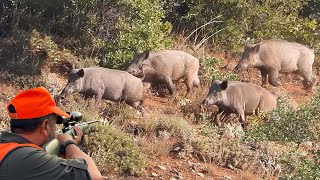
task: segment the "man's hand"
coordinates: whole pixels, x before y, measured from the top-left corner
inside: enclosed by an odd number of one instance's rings
[[[57,136],[58,141],[59,139],[60,144],[62,144],[68,140],[74,140],[77,144],[78,145],[79,145],[83,136],[83,132],[76,124],[73,128],[73,129],[75,133],[75,135],[73,139],[72,136],[68,134],[62,133],[64,134],[58,134]]]
[[[75,134],[74,139],[78,146],[81,142],[81,140],[83,136],[83,132],[76,124],[73,128],[75,132]]]
[[[58,133],[57,138],[60,143],[60,144],[64,144],[67,140],[73,140],[72,136],[68,134],[59,134]]]

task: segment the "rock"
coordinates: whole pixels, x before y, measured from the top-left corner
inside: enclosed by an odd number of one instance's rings
[[[157,168],[164,171],[166,170],[166,167],[159,165],[155,167]]]
[[[194,163],[189,161],[188,163],[190,168],[196,172],[197,173],[207,174],[209,171],[209,169],[200,163]]]
[[[180,180],[184,179],[181,173],[182,172],[177,171],[179,170],[173,169],[169,171],[173,174],[174,174],[174,178]]]
[[[203,177],[204,177],[204,174],[200,173],[197,173],[198,176]]]
[[[279,177],[281,172],[282,172],[280,164],[278,164],[275,166],[274,175],[274,176]]]
[[[159,131],[158,133],[158,137],[163,140],[168,140],[171,136],[171,135],[168,131],[164,130],[163,131]]]
[[[153,177],[157,177],[160,176],[156,173],[151,173],[151,176]]]
[[[305,142],[301,142],[298,147],[298,150],[297,150],[301,155],[306,156],[308,155],[309,151],[311,151],[313,149],[313,145],[311,141],[303,141]]]

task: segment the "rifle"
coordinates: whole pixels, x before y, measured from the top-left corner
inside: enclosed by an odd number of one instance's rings
[[[74,137],[76,135],[74,130],[73,127],[74,126],[76,125],[83,131],[87,130],[90,124],[97,122],[99,122],[98,120],[94,120],[78,124],[76,123],[82,120],[82,114],[79,112],[66,112],[72,116],[69,118],[62,116],[58,116],[56,125],[57,124],[63,124],[62,133],[65,133],[70,135]],[[58,140],[56,139],[54,139],[49,142],[47,142],[44,146],[43,144],[43,149],[50,154],[59,156],[60,154],[60,144]]]

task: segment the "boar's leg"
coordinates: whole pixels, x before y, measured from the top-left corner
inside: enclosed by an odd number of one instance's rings
[[[192,74],[192,76],[188,76],[187,79],[186,84],[187,88],[187,92],[186,96],[190,96],[193,92],[192,89],[193,91],[193,87],[199,87],[200,85],[200,81],[198,77],[196,76],[195,78]]]
[[[237,110],[238,118],[239,116],[239,121],[241,125],[244,130],[247,128],[247,124],[246,120],[245,113],[244,109],[239,110],[241,109]]]
[[[139,113],[140,111],[143,117],[145,113],[144,103],[144,100],[139,100],[141,101],[126,101],[127,104],[133,107],[139,111]]]
[[[268,71],[264,69],[260,69],[260,71],[262,79],[262,85],[261,86],[265,87],[267,83],[267,79]]]
[[[312,88],[313,84],[315,83],[316,79],[312,74],[312,66],[310,69],[304,70],[299,70],[298,74],[299,73],[302,76],[304,80],[303,79],[303,84],[305,88]]]
[[[190,96],[193,92],[192,93],[193,85],[193,80],[192,79],[188,79],[186,83],[187,88],[187,92],[186,96]]]
[[[97,105],[101,102],[103,94],[104,93],[99,93],[96,97],[96,105]]]
[[[277,86],[281,85],[278,79],[279,71],[275,69],[273,69],[269,74],[269,79],[268,77],[269,83],[273,86]]]
[[[92,89],[92,93],[95,94],[96,94],[96,105],[100,104],[101,101],[105,91],[105,87],[103,83],[99,84],[95,84],[97,85],[93,91]]]
[[[165,77],[164,80],[164,82],[170,93],[170,94],[174,94],[175,92],[175,86],[172,81],[171,78],[167,77]]]

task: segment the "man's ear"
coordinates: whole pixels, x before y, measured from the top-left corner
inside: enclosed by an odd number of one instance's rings
[[[47,136],[49,135],[48,132],[48,131],[50,127],[49,128],[50,125],[48,119],[47,119],[43,121],[41,125],[40,130],[41,134],[43,134]]]

